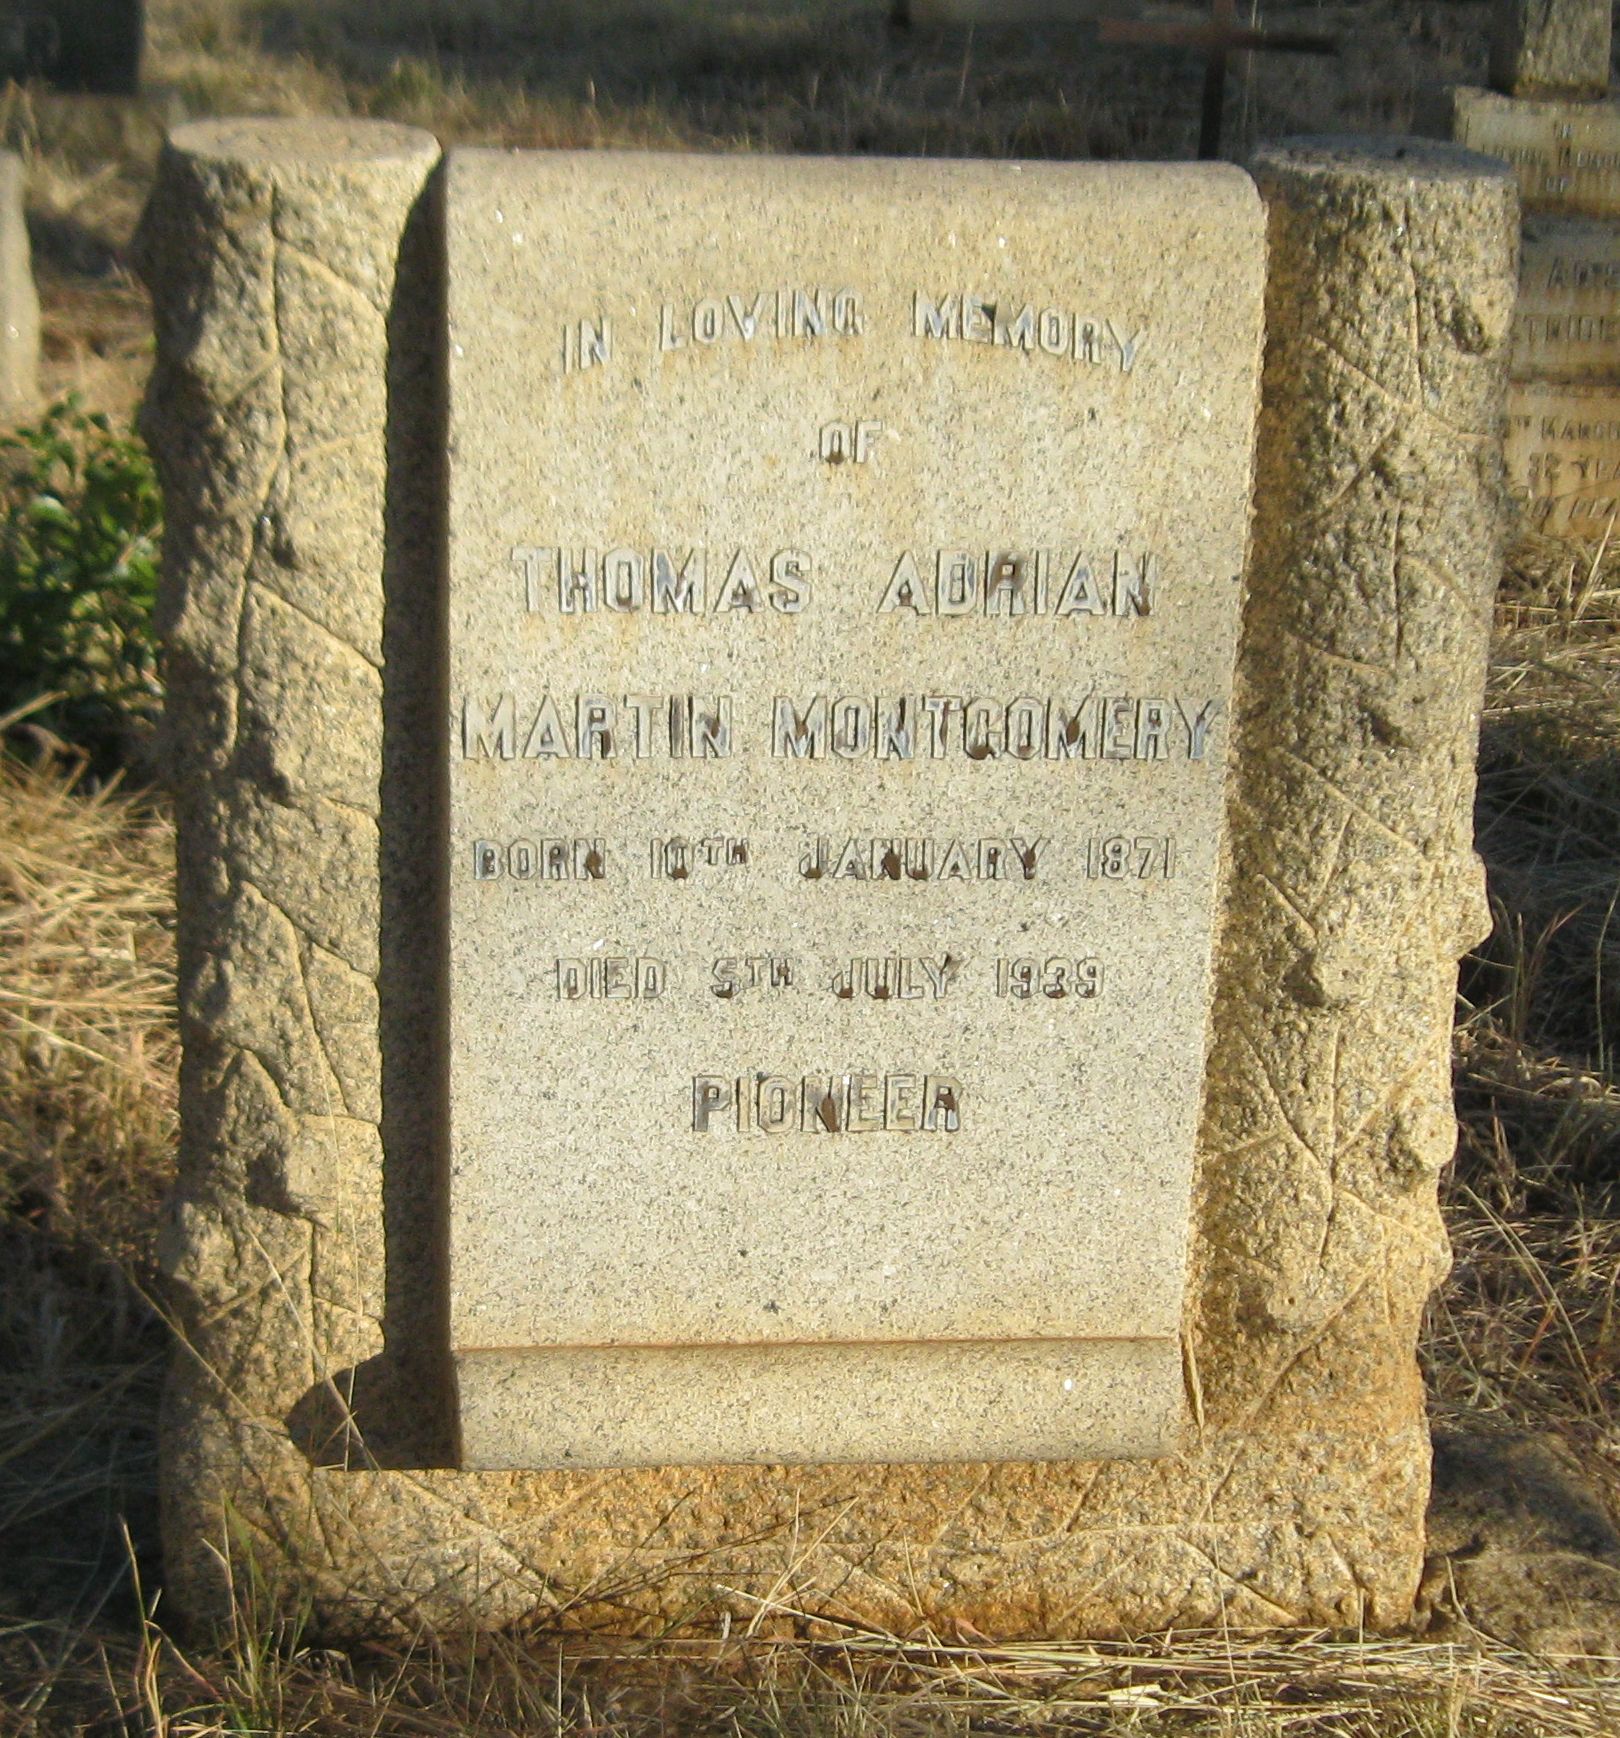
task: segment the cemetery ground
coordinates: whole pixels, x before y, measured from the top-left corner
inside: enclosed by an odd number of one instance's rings
[[[156,1277],[161,1203],[172,1161],[177,1047],[172,1018],[172,835],[162,796],[128,775],[109,785],[29,716],[11,721],[0,776],[0,1454],[0,1733],[544,1733],[577,1738],[664,1732],[887,1735],[918,1731],[1507,1734],[1620,1732],[1619,1631],[1587,1624],[1604,1578],[1620,1571],[1620,882],[1620,550],[1524,543],[1503,580],[1481,757],[1479,843],[1490,873],[1496,933],[1463,968],[1455,1048],[1462,1145],[1444,1187],[1455,1269],[1432,1306],[1424,1348],[1442,1471],[1434,1537],[1449,1550],[1424,1589],[1430,1629],[1407,1637],[1176,1635],[1123,1644],[993,1645],[977,1634],[891,1636],[802,1626],[785,1606],[713,1639],[618,1648],[537,1633],[335,1651],[265,1590],[248,1555],[235,1559],[236,1618],[222,1636],[167,1628],[153,1494],[157,1406],[169,1344]],[[502,0],[152,0],[148,99],[141,108],[10,90],[0,97],[5,142],[26,152],[46,323],[46,383],[128,422],[150,352],[145,302],[122,262],[165,120],[212,112],[361,112],[431,126],[441,137],[509,143],[1054,156],[1188,155],[1197,127],[1198,66],[1180,57],[1075,50],[1048,32],[903,41],[888,34],[882,3],[665,5],[549,5]],[[1441,3],[1268,8],[1264,20],[1344,34],[1337,62],[1262,61],[1232,89],[1230,142],[1332,126],[1382,132],[1407,125],[1421,81],[1483,73],[1483,6]],[[1542,1493],[1529,1511],[1489,1499],[1510,1490]]]

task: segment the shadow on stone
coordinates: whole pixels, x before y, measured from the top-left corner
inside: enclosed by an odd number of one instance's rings
[[[448,1319],[446,946],[442,722],[447,713],[444,668],[443,502],[446,441],[440,334],[443,326],[439,176],[423,192],[404,232],[389,338],[384,648],[380,965],[386,1272],[383,1358],[391,1379],[359,1413],[369,1447],[389,1465],[453,1465],[455,1425]]]
[[[334,1373],[328,1381],[308,1389],[283,1419],[291,1443],[314,1466],[358,1471],[411,1469],[422,1466],[422,1458],[408,1432],[388,1428],[399,1409],[399,1377],[386,1354]],[[369,1418],[379,1421],[375,1437],[365,1427]]]

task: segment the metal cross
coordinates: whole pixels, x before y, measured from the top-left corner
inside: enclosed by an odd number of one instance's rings
[[[1211,0],[1211,18],[1204,24],[1161,23],[1109,18],[1100,21],[1100,40],[1109,43],[1145,43],[1205,48],[1206,60],[1199,148],[1200,159],[1212,159],[1219,156],[1228,55],[1234,51],[1275,51],[1314,54],[1337,54],[1339,45],[1335,38],[1300,32],[1267,32],[1238,25],[1235,0]]]

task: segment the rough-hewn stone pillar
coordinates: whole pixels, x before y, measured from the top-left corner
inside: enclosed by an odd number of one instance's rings
[[[1515,196],[1505,168],[1450,148],[1398,143],[1298,144],[1260,157],[1272,248],[1254,543],[1237,691],[1228,852],[1187,1316],[1185,1444],[1166,1460],[465,1474],[453,1469],[440,1264],[437,793],[447,716],[438,682],[437,505],[443,500],[432,228],[419,217],[437,147],[408,130],[320,123],[187,127],[168,152],[143,241],[158,310],[159,359],[149,422],[170,501],[165,612],[180,818],[185,1134],[171,1253],[192,1354],[179,1363],[164,1434],[170,1588],[195,1613],[221,1608],[220,1540],[297,1581],[336,1632],[535,1617],[628,1630],[760,1615],[760,1602],[914,1632],[966,1623],[992,1635],[1076,1635],[1214,1623],[1394,1626],[1408,1616],[1421,1562],[1429,1450],[1415,1350],[1419,1312],[1446,1259],[1434,1181],[1455,1140],[1446,1057],[1457,956],[1486,926],[1470,827],[1474,751],[1501,512],[1500,412],[1514,285]]]
[[[390,968],[380,827],[386,761],[384,684],[419,689],[423,671],[391,668],[390,615],[414,600],[402,489],[432,501],[435,476],[417,423],[429,413],[431,281],[415,215],[439,150],[431,135],[398,126],[238,121],[184,126],[170,142],[139,245],[156,304],[158,357],[145,423],[160,465],[168,509],[162,611],[179,839],[181,1015],[184,1044],[181,1175],[169,1248],[192,1355],[175,1368],[164,1462],[170,1572],[194,1603],[208,1603],[221,1515],[312,1567],[330,1551],[298,1536],[311,1476],[292,1409],[326,1389],[340,1419],[353,1399],[351,1372],[383,1352],[386,1279],[384,1145],[411,1162],[408,1107],[386,1102],[378,987]],[[418,537],[414,558],[432,564],[432,548]]]
[[[1448,1263],[1435,1180],[1455,1148],[1449,1053],[1458,957],[1490,928],[1471,830],[1478,723],[1504,517],[1499,426],[1514,295],[1517,207],[1510,171],[1478,155],[1412,141],[1304,141],[1262,151],[1253,167],[1268,208],[1271,252],[1255,514],[1229,805],[1229,880],[1213,1019],[1199,1244],[1206,1264],[1196,1328],[1206,1421],[1234,1445],[1218,1503],[1259,1508],[1273,1456],[1291,1461],[1296,1523],[1378,1623],[1395,1619],[1417,1580],[1429,1450],[1415,1352],[1420,1310]],[[1330,1527],[1333,1490],[1356,1497]]]

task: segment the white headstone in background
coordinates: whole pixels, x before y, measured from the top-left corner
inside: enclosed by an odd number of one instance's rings
[[[24,414],[37,403],[40,330],[39,301],[31,267],[31,253],[25,215],[25,170],[21,158],[13,152],[0,152],[0,415]]]

